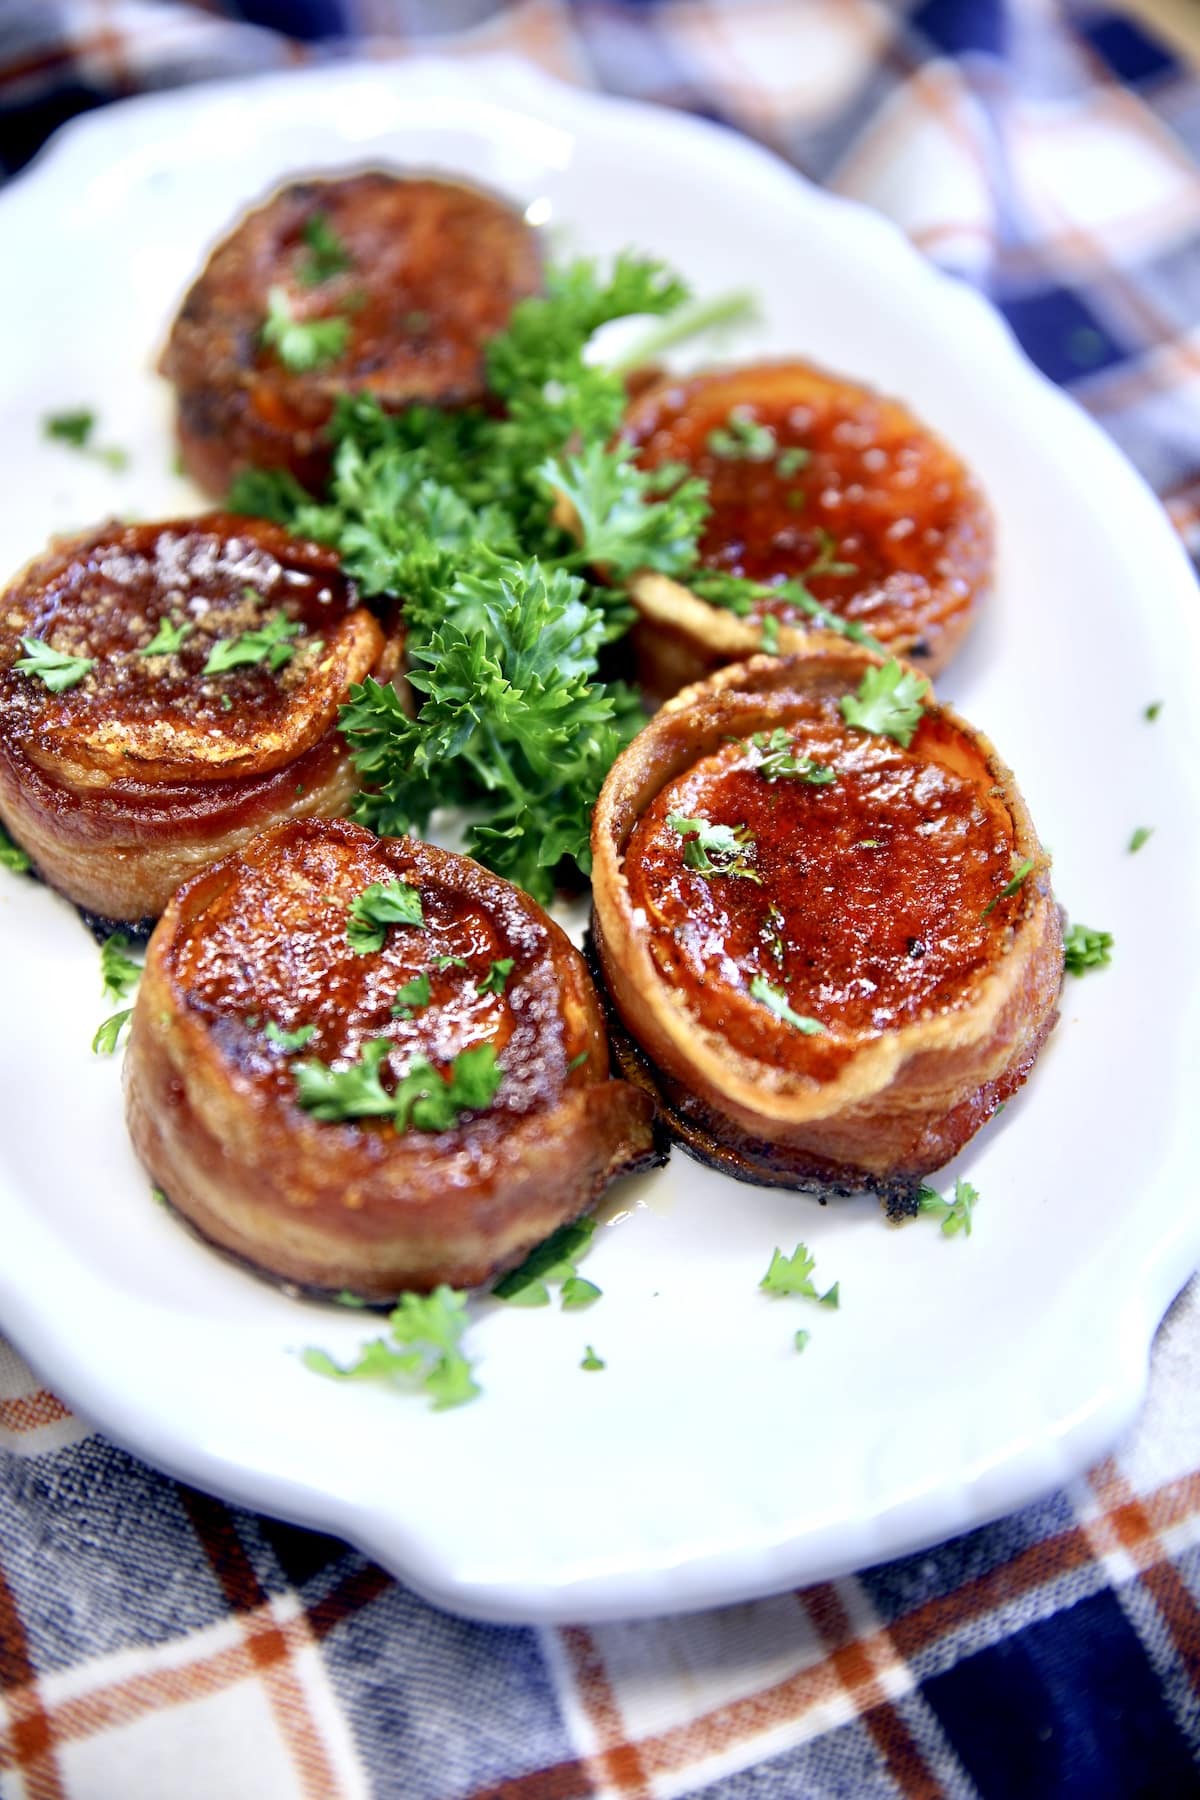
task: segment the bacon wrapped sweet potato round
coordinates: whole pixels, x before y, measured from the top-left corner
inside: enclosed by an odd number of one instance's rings
[[[780,362],[659,381],[638,394],[627,411],[622,435],[637,446],[641,466],[680,465],[709,481],[712,509],[699,546],[703,573],[715,584],[728,577],[780,589],[776,595],[725,590],[732,604],[718,605],[666,576],[645,572],[632,585],[640,618],[634,636],[643,686],[663,698],[725,662],[743,659],[764,648],[785,653],[801,648],[812,629],[812,615],[780,584],[797,581],[823,608],[931,674],[941,669],[958,645],[991,581],[992,535],[989,508],[976,482],[959,458],[900,402],[802,362]]]
[[[407,839],[380,840],[349,821],[297,821],[262,836],[182,887],[151,938],[126,1056],[128,1119],[135,1147],[154,1181],[204,1236],[275,1277],[386,1301],[402,1290],[479,1284],[520,1261],[534,1245],[589,1206],[616,1175],[654,1159],[651,1101],[631,1085],[611,1079],[603,1015],[583,959],[533,899],[469,859]]]
[[[357,784],[336,720],[350,687],[370,673],[389,681],[400,662],[401,636],[361,604],[331,550],[292,538],[270,523],[214,514],[160,524],[108,525],[77,539],[58,542],[11,583],[0,604],[0,819],[50,885],[100,920],[137,921],[157,916],[182,879],[268,826],[290,817],[341,812]]]
[[[615,763],[596,806],[593,837],[596,942],[605,978],[623,1024],[649,1060],[628,1055],[627,1070],[660,1097],[674,1133],[695,1153],[750,1181],[901,1193],[950,1159],[1026,1077],[1055,1018],[1063,965],[1060,923],[1044,854],[1013,778],[984,737],[929,697],[917,672],[849,646],[730,666],[678,696],[647,725]]]
[[[330,467],[326,428],[339,394],[367,394],[391,412],[416,403],[459,406],[484,397],[484,348],[505,326],[514,303],[540,288],[540,258],[534,234],[519,214],[489,194],[458,182],[373,171],[293,182],[247,213],[211,254],[174,323],[159,366],[177,390],[179,447],[188,472],[207,492],[223,497],[237,471],[252,466],[288,469],[307,486],[318,487]]]

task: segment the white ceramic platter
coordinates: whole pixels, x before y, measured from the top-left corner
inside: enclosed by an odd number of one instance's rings
[[[198,495],[172,473],[168,396],[152,369],[168,319],[209,245],[244,204],[293,171],[382,160],[464,173],[529,204],[576,250],[649,249],[680,266],[703,294],[747,286],[760,296],[764,321],[740,349],[801,352],[899,392],[961,449],[983,479],[1000,519],[1001,571],[995,602],[941,686],[1014,765],[1055,862],[1058,895],[1074,916],[1116,933],[1113,967],[1067,984],[1061,1021],[1029,1087],[941,1179],[967,1173],[982,1195],[971,1240],[944,1239],[930,1222],[889,1230],[868,1198],[822,1208],[804,1197],[733,1184],[678,1154],[668,1168],[620,1187],[584,1269],[605,1295],[586,1315],[479,1305],[468,1337],[485,1395],[462,1410],[435,1415],[420,1397],[321,1381],[295,1355],[308,1342],[348,1356],[367,1331],[362,1316],[291,1300],[210,1252],[152,1201],[123,1131],[118,1067],[88,1050],[103,1012],[96,949],[70,908],[31,882],[0,876],[3,1132],[0,1136],[0,1323],[55,1388],[96,1424],[158,1466],[234,1500],[347,1536],[437,1603],[500,1620],[594,1619],[693,1608],[762,1594],[927,1545],[1015,1507],[1097,1459],[1136,1412],[1156,1321],[1200,1257],[1197,1163],[1197,884],[1196,595],[1184,557],[1154,500],[1095,427],[1036,375],[984,304],[925,265],[887,224],[809,188],[769,155],[705,123],[560,88],[507,61],[466,68],[431,62],[328,70],[140,99],[75,124],[0,199],[7,279],[0,285],[0,569],[12,571],[53,532],[125,510],[150,518],[197,507]],[[838,1313],[759,1294],[771,1250],[805,1239],[842,1290]],[[102,415],[101,437],[133,451],[123,476],[41,439],[41,415],[85,404]],[[602,1374],[579,1370],[586,1341],[607,1361]],[[1139,824],[1155,834],[1136,857],[1125,846]]]

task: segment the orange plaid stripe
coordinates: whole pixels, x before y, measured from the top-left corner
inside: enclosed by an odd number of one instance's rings
[[[470,1800],[574,1800],[595,1790],[584,1784],[589,1766],[616,1792],[633,1800],[650,1793],[654,1778],[672,1775],[774,1728],[785,1718],[800,1724],[807,1713],[840,1692],[847,1692],[871,1734],[900,1793],[935,1797],[941,1789],[878,1678],[887,1667],[912,1660],[981,1619],[1096,1561],[1096,1546],[1119,1540],[1125,1549],[1135,1548],[1138,1577],[1171,1613],[1173,1637],[1200,1700],[1200,1618],[1163,1545],[1163,1534],[1200,1515],[1200,1471],[1167,1483],[1147,1495],[1135,1498],[1110,1464],[1103,1467],[1105,1514],[1088,1526],[1075,1525],[948,1594],[926,1601],[888,1627],[856,1635],[835,1587],[823,1584],[798,1594],[829,1650],[823,1661],[677,1727],[634,1740],[624,1734],[619,1707],[594,1638],[584,1627],[561,1632],[581,1700],[601,1749],[595,1760],[565,1763],[474,1793]]]
[[[42,1389],[30,1395],[6,1400],[0,1398],[0,1430],[15,1433],[26,1433],[71,1417],[70,1409],[47,1390]]]

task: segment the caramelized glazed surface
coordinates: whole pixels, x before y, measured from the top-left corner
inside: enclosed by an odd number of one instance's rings
[[[382,840],[341,821],[287,826],[215,871],[190,890],[168,954],[176,1001],[203,1025],[220,1057],[263,1098],[293,1103],[296,1089],[290,1069],[298,1055],[346,1066],[371,1039],[388,1038],[393,1047],[386,1066],[397,1077],[417,1058],[425,1057],[443,1072],[461,1051],[490,1042],[504,1063],[505,1076],[490,1111],[510,1114],[535,1110],[562,1091],[570,1059],[589,1044],[581,1022],[565,1022],[550,964],[553,940],[524,897],[462,858],[405,840]],[[390,924],[379,952],[355,953],[346,939],[349,906],[366,887],[400,879],[418,889],[425,919],[421,926]],[[423,972],[430,978],[431,1000],[408,1020],[390,1014],[399,989]],[[264,1036],[268,1019],[285,1032],[312,1025],[315,1035],[294,1055],[288,1055]],[[478,991],[494,960],[514,959],[503,995]],[[461,958],[466,966],[436,969],[438,958]],[[389,1131],[375,1119],[355,1122],[370,1132]]]
[[[273,463],[285,462],[311,479],[312,436],[327,423],[339,392],[368,392],[389,408],[421,401],[457,406],[483,397],[484,347],[505,326],[514,303],[541,287],[540,257],[534,235],[518,213],[486,193],[453,182],[403,177],[371,171],[338,179],[295,182],[246,215],[215,251],[184,302],[163,356],[162,371],[178,385],[184,436],[198,442],[226,437],[234,465],[276,438]],[[308,371],[290,372],[261,337],[271,287],[284,288],[293,318],[304,323],[337,315],[349,328],[344,352]],[[314,217],[320,218],[349,258],[349,266],[314,284],[305,283],[311,252],[303,234]],[[288,434],[300,434],[290,450]]]
[[[699,545],[704,567],[769,584],[800,577],[815,597],[841,616],[856,619],[884,641],[913,640],[927,611],[942,625],[966,609],[988,574],[991,529],[982,496],[961,461],[899,403],[805,365],[777,364],[663,383],[635,400],[622,432],[639,447],[639,463],[648,468],[679,461],[709,482],[712,510]],[[728,432],[731,420],[770,433],[773,448],[763,438],[759,455],[720,455],[712,447],[712,434]],[[751,617],[773,612],[783,623],[804,623],[804,614],[784,601],[753,600]],[[844,573],[820,572],[829,561],[853,566]]]
[[[993,901],[1012,877],[1013,823],[980,756],[946,719],[926,713],[907,751],[889,739],[847,728],[833,696],[800,701],[788,735],[799,753],[837,770],[836,782],[817,786],[795,778],[768,779],[760,770],[763,753],[748,739],[727,743],[666,784],[638,820],[625,851],[624,870],[632,905],[644,914],[652,958],[700,1021],[749,1056],[824,1080],[838,1073],[857,1042],[955,1006],[1000,954],[1018,899]],[[742,858],[751,875],[702,874],[685,863],[686,839],[666,822],[670,813],[749,830]],[[805,1035],[748,993],[756,975],[783,993],[792,1010],[827,1027],[823,1035]]]
[[[168,523],[110,527],[57,549],[27,570],[6,593],[0,613],[0,736],[46,771],[80,781],[208,782],[245,773],[261,774],[309,749],[330,729],[350,681],[362,678],[383,648],[383,633],[342,575],[333,552],[296,540],[266,522],[216,514]],[[215,643],[261,629],[282,614],[301,629],[286,640],[294,653],[276,670],[268,660],[205,676],[203,670]],[[96,659],[77,686],[55,694],[35,675],[15,672],[23,636],[40,639],[66,654]],[[171,654],[142,655],[163,622],[192,627],[180,648]]]

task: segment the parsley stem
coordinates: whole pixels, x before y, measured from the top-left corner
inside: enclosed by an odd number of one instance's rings
[[[754,296],[745,291],[734,291],[706,301],[697,302],[680,308],[656,328],[643,335],[625,355],[609,365],[611,373],[624,376],[682,341],[719,326],[753,321],[757,310]]]

